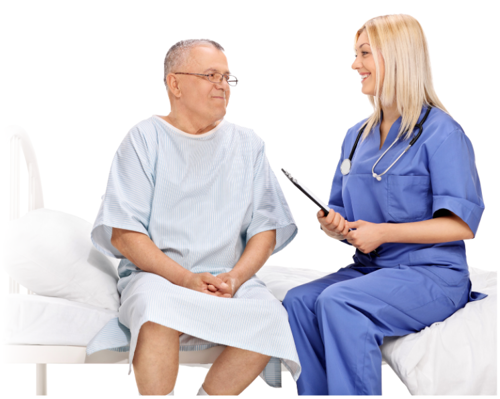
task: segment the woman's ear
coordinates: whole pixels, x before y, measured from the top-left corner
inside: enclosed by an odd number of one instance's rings
[[[172,73],[169,73],[166,78],[166,85],[168,89],[172,94],[173,95],[178,98],[181,96],[181,91],[179,81],[176,75]]]

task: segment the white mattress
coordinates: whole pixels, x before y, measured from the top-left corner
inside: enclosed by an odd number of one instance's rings
[[[497,292],[496,273],[471,268],[471,278],[473,289],[489,295],[486,299],[468,304],[443,322],[435,323],[422,331],[402,337],[386,339],[381,348],[384,360],[388,363],[413,395],[433,394],[495,395],[497,367],[496,363],[497,341],[496,310]],[[30,344],[86,346],[92,337],[112,318],[117,317],[117,312],[63,299],[31,295],[10,294],[4,297],[4,342],[10,344]],[[296,286],[321,277],[328,273],[307,269],[299,269],[274,266],[263,266],[258,275],[278,299],[283,300],[288,290]]]
[[[85,304],[64,299],[34,295],[9,294],[4,296],[4,321],[3,342],[9,344],[29,344],[86,346],[92,337],[111,319],[118,316],[117,312]]]

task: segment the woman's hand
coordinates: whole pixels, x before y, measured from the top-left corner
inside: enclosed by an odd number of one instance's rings
[[[222,273],[216,276],[227,285],[227,288],[221,289],[218,290],[223,294],[224,297],[233,297],[241,285],[242,284],[238,278],[233,274],[230,272],[226,273]],[[210,287],[209,285],[209,289],[215,289],[215,287]]]
[[[368,222],[361,220],[349,222],[349,227],[356,230],[349,231],[346,237],[347,241],[363,253],[370,253],[384,243],[384,224],[377,224]]]
[[[197,291],[211,295],[221,297],[230,297],[229,291],[230,291],[228,284],[218,277],[216,277],[209,273],[208,272],[196,274],[190,272],[187,277],[184,281],[182,286]]]
[[[322,230],[329,236],[336,239],[340,240],[344,240],[349,232],[350,223],[345,220],[340,214],[333,211],[334,210],[329,210],[328,216],[325,217],[323,210],[320,210],[317,215],[318,221],[320,222]]]

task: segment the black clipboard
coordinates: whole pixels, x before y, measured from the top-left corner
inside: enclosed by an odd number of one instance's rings
[[[308,189],[304,186],[298,182],[298,180],[292,177],[291,174],[283,169],[281,169],[282,171],[293,184],[312,201],[319,207],[324,211],[325,217],[327,216],[329,212],[328,210],[328,206],[326,205],[320,200]]]

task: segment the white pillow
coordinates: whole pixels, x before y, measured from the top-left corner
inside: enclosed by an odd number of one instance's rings
[[[110,260],[94,248],[90,238],[91,224],[81,218],[61,212],[41,208],[30,212],[21,218],[6,223],[4,234],[3,265],[8,274],[21,285],[40,295],[62,298],[116,311],[119,306],[119,296],[116,285],[118,278],[116,268]]]

